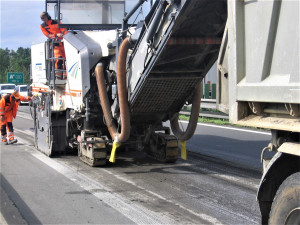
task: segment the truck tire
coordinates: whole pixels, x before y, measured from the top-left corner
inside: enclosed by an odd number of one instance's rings
[[[289,224],[300,224],[300,172],[297,172],[288,177],[281,185],[278,190],[273,201],[269,219],[269,225],[282,224],[286,225]]]

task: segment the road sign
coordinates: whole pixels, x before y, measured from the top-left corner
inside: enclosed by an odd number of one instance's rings
[[[7,75],[7,83],[22,84],[24,83],[24,73],[14,72],[8,72]]]

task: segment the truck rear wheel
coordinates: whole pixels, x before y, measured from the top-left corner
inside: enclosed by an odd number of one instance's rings
[[[292,224],[300,224],[300,172],[296,172],[298,173],[293,174],[286,179],[281,185],[278,190],[275,196],[272,206],[269,219],[269,224],[285,224],[283,225]]]

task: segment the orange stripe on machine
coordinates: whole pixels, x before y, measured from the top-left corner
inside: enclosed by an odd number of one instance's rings
[[[82,93],[82,91],[80,90],[71,90],[70,92],[64,91],[63,94],[66,95],[71,95],[73,97],[81,97]]]
[[[33,87],[32,90],[34,92],[47,92],[48,90],[48,88],[38,87]]]

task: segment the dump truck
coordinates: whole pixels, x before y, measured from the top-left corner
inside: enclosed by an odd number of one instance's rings
[[[257,127],[270,130],[272,135],[269,145],[262,150],[261,159],[263,166],[263,173],[257,195],[257,199],[259,203],[263,224],[300,224],[300,145],[299,141],[300,135],[300,85],[299,62],[299,1],[280,1],[228,1],[228,19],[217,63],[218,72],[217,77],[217,109],[228,114],[231,122],[243,126]],[[267,151],[273,152],[274,156],[269,158]]]
[[[145,152],[152,157],[166,163],[177,162],[180,148],[182,158],[186,158],[185,142],[192,137],[197,125],[201,98],[201,82],[217,59],[218,73],[218,109],[228,114],[232,123],[265,128],[272,131],[272,140],[262,153],[264,169],[258,193],[258,199],[262,216],[262,223],[277,223],[288,224],[299,220],[299,139],[299,17],[299,3],[291,1],[271,1],[181,0],[134,1],[126,0],[88,1],[46,0],[46,9],[58,22],[60,27],[65,28],[69,31],[62,40],[50,39],[43,43],[33,45],[31,49],[32,58],[31,71],[33,100],[31,107],[35,131],[35,147],[50,157],[71,150],[77,150],[79,159],[91,166],[101,166],[109,162],[114,163],[119,148],[133,149]],[[54,46],[60,42],[64,44],[66,69],[62,72],[67,75],[67,79],[60,79],[56,77]],[[186,130],[180,129],[178,115],[184,104],[192,104],[190,120]],[[264,152],[270,150],[278,153],[271,159],[266,159]],[[170,122],[170,127],[165,125],[166,120]],[[285,201],[286,193],[289,200]]]

